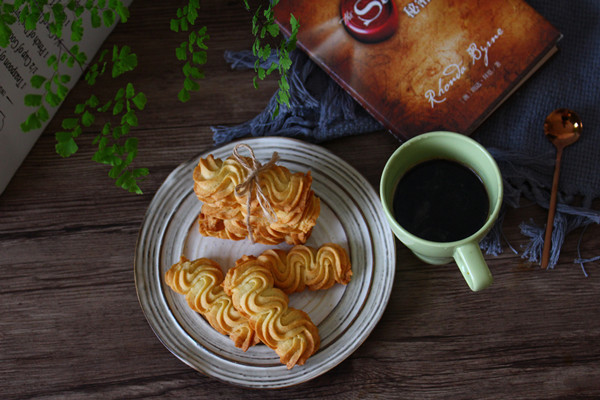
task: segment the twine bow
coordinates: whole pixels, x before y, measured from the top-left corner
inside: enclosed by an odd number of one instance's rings
[[[240,196],[248,195],[246,204],[247,210],[246,221],[245,221],[250,240],[254,242],[250,220],[252,193],[254,187],[259,205],[262,210],[264,215],[271,223],[277,221],[277,216],[269,200],[261,189],[259,174],[263,171],[273,166],[279,159],[277,152],[273,152],[271,159],[267,164],[263,165],[257,160],[253,151],[249,145],[241,143],[235,146],[233,150],[233,158],[249,172],[246,179],[235,187],[235,193]],[[240,155],[239,149],[243,148],[250,152],[250,162],[244,157]]]

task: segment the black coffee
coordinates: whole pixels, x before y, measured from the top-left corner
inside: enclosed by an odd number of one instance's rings
[[[400,180],[395,191],[394,200],[394,209],[395,217],[399,224],[414,235],[427,240],[438,242],[449,242],[463,239],[473,234],[481,228],[487,219],[489,210],[489,199],[485,188],[479,176],[469,168],[457,162],[444,159],[433,159],[421,163],[410,169]]]

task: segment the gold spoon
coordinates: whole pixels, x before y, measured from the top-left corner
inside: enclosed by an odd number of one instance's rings
[[[548,265],[550,253],[552,231],[556,207],[557,195],[560,171],[560,165],[563,149],[567,146],[574,143],[579,139],[582,129],[582,122],[578,115],[574,112],[564,108],[555,110],[549,114],[544,123],[544,132],[546,136],[557,149],[555,167],[552,186],[550,202],[541,261],[541,268],[546,269]]]

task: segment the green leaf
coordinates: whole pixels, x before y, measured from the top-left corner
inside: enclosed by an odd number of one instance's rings
[[[257,75],[259,79],[263,80],[265,78],[266,74],[266,72],[264,68],[259,68],[257,71]]]
[[[90,112],[86,110],[82,116],[81,118],[81,122],[83,126],[88,127],[92,125],[95,119],[94,115],[90,113]]]
[[[193,51],[193,46],[197,39],[197,33],[194,31],[193,31],[189,34],[188,38],[189,46],[189,50],[190,52]]]
[[[132,175],[135,177],[147,176],[149,174],[149,170],[146,168],[137,168],[132,171]]]
[[[82,51],[77,54],[75,58],[79,64],[84,65],[87,59],[87,55]]]
[[[78,148],[77,144],[76,143],[73,138],[69,138],[68,140],[56,142],[58,143],[55,146],[56,152],[61,156],[66,158],[77,152]]]
[[[55,139],[59,142],[64,142],[69,140],[72,139],[72,133],[67,131],[60,131],[55,133]]]
[[[37,114],[40,121],[47,121],[49,118],[49,114],[46,108],[42,105],[38,108]]]
[[[97,28],[101,26],[102,21],[97,9],[95,8],[93,9],[92,9],[90,18],[91,22],[93,28]]]
[[[107,9],[103,11],[102,16],[103,21],[105,26],[110,27],[114,24],[115,20],[115,14],[112,10],[108,9]]]
[[[293,32],[297,33],[300,25],[296,17],[292,14],[290,14],[290,24]]]
[[[127,166],[127,164],[123,162],[119,159],[120,162],[114,164],[117,164],[113,166],[109,172],[109,177],[116,179],[120,176],[123,171]]]
[[[33,30],[36,28],[37,22],[38,17],[37,16],[33,14],[30,14],[26,17],[25,22],[25,26],[26,30]],[[61,37],[60,33],[56,35],[59,37]]]
[[[288,55],[288,57],[286,58],[284,58],[280,59],[279,64],[280,67],[284,70],[289,70],[292,64],[292,62]]]
[[[77,17],[81,17],[81,16],[84,12],[85,11],[84,7],[80,6],[78,6],[75,10],[75,14]]]
[[[175,32],[179,32],[179,20],[175,19],[171,19],[170,22],[170,27],[171,31]]]
[[[36,107],[41,105],[42,101],[42,95],[34,94],[26,94],[24,98],[24,104],[28,106],[34,106]]]
[[[137,153],[138,143],[138,139],[134,137],[130,137],[132,138],[127,139],[124,145],[125,150],[129,153]]]
[[[97,107],[100,103],[100,102],[99,98],[95,95],[91,95],[89,99],[86,102],[86,103],[89,107],[93,108]]]
[[[180,21],[180,25],[181,31],[185,31],[186,33],[189,29],[189,24],[187,20],[188,19],[181,19]]]
[[[118,101],[123,99],[125,95],[125,90],[124,88],[120,88],[117,92],[114,98],[115,101]]]
[[[7,47],[9,43],[9,39],[12,33],[12,31],[9,26],[8,24],[1,20],[0,21],[0,47]]]
[[[280,109],[280,105],[281,104],[277,103],[274,110],[273,109],[272,118],[274,118],[279,115]]]
[[[58,60],[57,56],[55,55],[51,55],[48,60],[47,63],[48,66],[51,66],[56,64]],[[55,69],[56,71],[56,68]]]
[[[122,101],[116,101],[113,107],[113,115],[117,115],[122,112],[124,106],[124,102]]]
[[[21,129],[25,132],[41,128],[41,122],[37,114],[33,113],[29,115],[29,116],[26,120],[26,121],[21,124]]]
[[[79,136],[83,132],[81,126],[77,125],[79,126],[74,127],[76,128],[71,133],[74,138]]]
[[[134,87],[132,83],[127,83],[126,88],[126,97],[127,99],[131,99],[135,94]]]
[[[137,184],[135,179],[129,171],[124,171],[115,182],[116,185],[133,193],[141,194],[142,192]]]
[[[204,78],[204,74],[201,70],[196,67],[190,67],[188,73],[189,71],[189,76],[194,79],[200,79]]]
[[[130,125],[126,124],[125,124],[121,126],[122,130],[122,135],[126,135],[129,134],[130,130]]]
[[[75,108],[75,114],[80,114],[84,112],[85,108],[85,104],[80,104],[82,103],[78,104],[77,104]]]
[[[187,52],[185,48],[179,47],[175,49],[176,54],[176,58],[180,61],[184,61],[187,60]],[[184,43],[186,43],[185,41]],[[183,46],[183,43],[182,44]]]
[[[191,95],[190,97],[189,91],[188,91],[184,88],[183,88],[179,91],[178,95],[178,99],[182,102],[184,103],[190,100]]]
[[[81,40],[83,36],[83,31],[82,20],[83,19],[79,18],[72,22],[71,27],[71,40],[77,42]]]
[[[105,145],[101,146],[100,143],[103,143],[103,140],[101,138],[99,145],[98,149],[92,157],[92,160],[99,163],[111,165],[114,162],[112,161],[115,157],[114,154],[114,150],[110,147],[106,147]]]
[[[272,72],[278,68],[278,64],[273,62],[266,72],[267,75],[271,74]]]
[[[122,125],[119,125],[115,127],[112,132],[112,137],[116,140],[120,138],[124,134],[123,127]]]
[[[123,122],[121,123],[126,123],[130,125],[131,126],[136,126],[138,125],[138,121],[137,117],[133,111],[128,111],[128,112],[124,114],[121,121]]]
[[[129,46],[123,46],[120,51],[117,50],[117,46],[114,46],[113,51],[113,60],[114,62],[112,72],[112,77],[114,78],[126,72],[133,70],[137,65],[137,56],[135,53],[131,53]]]
[[[279,33],[279,26],[276,24],[272,24],[267,26],[267,30],[271,35],[272,37],[276,37]]]
[[[62,122],[61,126],[62,126],[63,129],[70,130],[75,129],[76,126],[78,126],[79,120],[78,118],[65,118]]]
[[[109,108],[110,108],[112,104],[112,100],[108,100],[102,107],[98,108],[98,111],[103,112],[107,112]]]
[[[123,23],[126,23],[130,15],[128,8],[120,1],[119,1],[116,8],[116,11],[120,18]]]
[[[199,51],[201,52],[197,52],[193,53],[192,57],[192,61],[196,64],[205,64],[207,61],[207,53],[203,51]]]
[[[197,10],[194,8],[191,7],[188,9],[187,20],[192,26],[194,24],[197,18],[198,14]]]
[[[85,80],[90,86],[94,85],[99,74],[97,70],[97,66],[98,65],[94,64],[91,69],[87,72],[85,76]]]
[[[196,82],[193,80],[189,78],[186,78],[184,81],[184,88],[188,91],[197,91],[200,89],[200,85]]]
[[[57,95],[60,100],[61,101],[65,99],[68,93],[68,88],[65,86],[61,84],[60,83],[57,87]]]
[[[110,122],[107,122],[103,127],[102,132],[101,130],[102,135],[107,135],[109,134],[111,130],[111,126]]]
[[[279,90],[278,95],[279,93],[279,104],[288,104],[289,106],[289,92],[288,92],[284,90]]]
[[[145,108],[147,101],[146,95],[142,92],[140,92],[136,94],[136,95],[132,100],[135,105],[139,110],[143,110]]]

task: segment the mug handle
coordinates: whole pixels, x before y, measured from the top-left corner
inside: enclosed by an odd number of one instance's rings
[[[455,249],[453,257],[467,283],[472,291],[478,291],[487,287],[493,282],[493,278],[485,261],[478,243],[474,242],[470,242]]]

